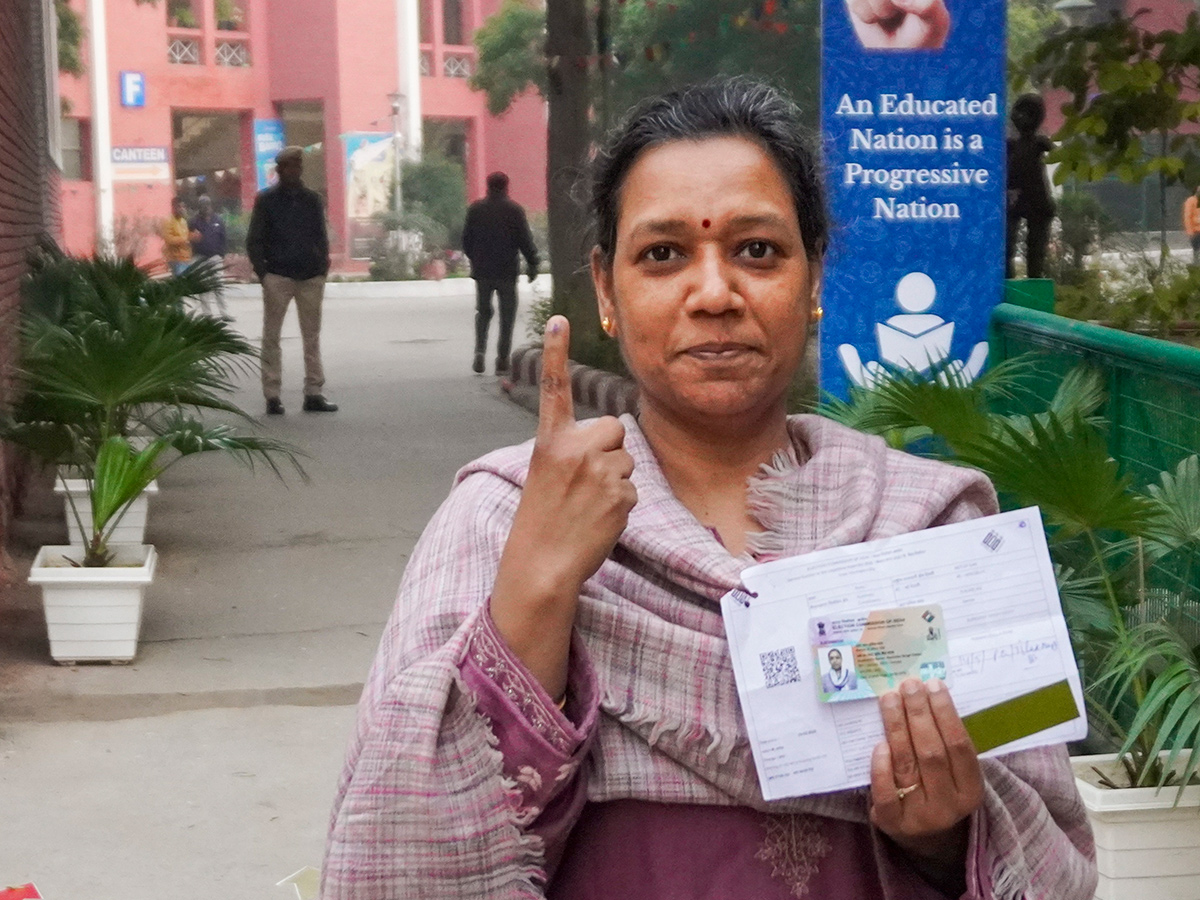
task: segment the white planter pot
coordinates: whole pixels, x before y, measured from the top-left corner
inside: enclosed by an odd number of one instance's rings
[[[68,529],[68,541],[71,546],[86,546],[87,538],[81,530],[72,509],[72,502],[86,528],[90,528],[91,514],[91,503],[85,480],[72,478],[65,479],[59,478],[56,482],[54,491],[64,497],[64,508]],[[150,495],[158,494],[159,488],[155,480],[131,505],[119,522],[109,539],[110,543],[143,544],[145,540]]]
[[[81,548],[70,546],[44,546],[38,551],[28,581],[42,588],[52,658],[59,662],[98,661],[123,662],[132,660],[136,654],[145,588],[152,581],[157,561],[155,547],[147,545],[111,544],[115,555],[112,565],[101,568],[84,568],[71,565],[67,560],[81,561]]]
[[[1118,783],[1125,770],[1116,764],[1116,755],[1072,757],[1077,786],[1084,801],[1095,836],[1100,877],[1096,895],[1097,900],[1200,900],[1200,786],[1189,786],[1176,806],[1177,787],[1168,787],[1159,791],[1153,788],[1110,789],[1097,785],[1093,765],[1108,774]]]

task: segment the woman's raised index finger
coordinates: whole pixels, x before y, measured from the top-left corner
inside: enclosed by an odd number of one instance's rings
[[[569,322],[564,316],[555,315],[548,320],[545,328],[540,385],[539,414],[539,435],[551,433],[575,421],[572,392],[568,363],[570,332]]]

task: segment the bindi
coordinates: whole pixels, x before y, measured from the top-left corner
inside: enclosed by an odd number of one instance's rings
[[[706,229],[710,228],[712,222],[708,219],[704,219],[702,222],[702,227]]]

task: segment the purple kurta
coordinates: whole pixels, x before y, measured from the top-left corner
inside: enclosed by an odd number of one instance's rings
[[[476,694],[479,712],[489,718],[504,760],[504,772],[520,790],[519,817],[530,818],[529,831],[543,838],[550,878],[546,893],[550,900],[627,900],[631,897],[677,900],[704,898],[752,898],[756,900],[793,900],[806,897],[881,900],[880,880],[872,859],[860,850],[871,842],[869,825],[807,815],[775,816],[741,807],[653,803],[632,799],[587,804],[581,759],[599,717],[595,674],[576,652],[569,679],[574,691],[561,713],[516,656],[510,652],[485,612],[475,619],[470,651],[462,663],[463,682]],[[945,897],[914,874],[904,896],[919,900]]]
[[[496,636],[486,606],[528,469],[531,444],[498,451],[466,467],[415,549],[360,704],[359,717],[333,811],[322,885],[323,900],[464,900],[554,897],[725,898],[823,897],[913,900],[935,897],[892,843],[868,824],[869,791],[863,789],[771,802],[763,801],[742,719],[718,602],[752,560],[731,556],[674,496],[634,418],[623,417],[639,499],[615,550],[581,591],[564,715]],[[758,559],[789,556],[918,530],[995,512],[995,494],[980,474],[891,451],[880,441],[814,416],[788,419],[795,457],[782,456],[750,482],[746,499],[765,532],[751,536],[750,549]],[[973,819],[965,874],[970,900],[1091,900],[1096,881],[1093,842],[1063,748],[1047,748],[982,761],[986,797]]]

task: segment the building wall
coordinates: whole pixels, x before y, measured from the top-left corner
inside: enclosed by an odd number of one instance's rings
[[[186,30],[168,25],[166,0],[152,5],[129,0],[106,0],[109,74],[108,86],[113,147],[168,147],[168,159],[173,145],[173,112],[184,111],[274,117],[268,81],[270,55],[267,0],[240,0],[247,13],[243,32],[217,31],[211,0],[192,0],[198,27]],[[114,206],[117,232],[141,231],[144,235],[142,262],[152,262],[161,257],[161,241],[155,236],[158,224],[169,213],[171,197],[176,193],[173,179],[114,182]],[[94,186],[90,180],[63,180],[64,248],[73,253],[91,253],[95,242]],[[72,117],[91,120],[90,81],[91,64],[90,41],[85,38],[83,57],[87,74],[81,77],[64,76],[61,89]],[[119,74],[123,71],[141,72],[145,78],[146,106],[132,109],[121,106]],[[251,65],[243,67],[215,65],[217,48],[220,41],[243,43],[249,48]],[[248,136],[242,142],[240,168],[245,203],[253,198],[254,155]],[[196,65],[169,62],[168,47],[174,39],[197,42],[201,63]],[[71,0],[72,8],[82,17],[86,15],[86,0]]]
[[[485,167],[487,171],[503,171],[510,176],[510,196],[531,211],[544,211],[547,207],[546,184],[547,149],[547,106],[534,90],[518,98],[503,116],[491,119],[487,129],[488,141]]]
[[[11,0],[0,5],[0,221],[5,226],[0,229],[0,406],[12,401],[15,387],[14,376],[18,348],[19,282],[25,271],[25,261],[41,235],[53,229],[57,215],[54,206],[47,202],[47,193],[54,185],[54,168],[48,156],[47,97],[41,26],[41,0]],[[0,549],[4,546],[13,505],[19,490],[22,472],[14,455],[0,443]]]
[[[214,29],[211,0],[192,0],[199,27],[189,30],[168,27],[166,0],[150,6],[131,0],[107,0],[113,146],[171,147],[173,110],[237,113],[243,117],[242,183],[244,208],[249,208],[254,192],[252,119],[277,117],[280,103],[320,102],[323,116],[325,181],[335,268],[354,268],[346,257],[346,151],[341,136],[353,132],[392,132],[390,93],[398,88],[397,0],[241,0],[247,11],[245,39],[250,46],[251,65],[243,68],[213,65],[215,42],[230,35]],[[545,106],[535,94],[520,98],[506,115],[498,119],[488,115],[483,96],[470,90],[466,76],[474,67],[473,31],[500,6],[501,0],[462,0],[465,44],[445,43],[441,0],[411,0],[422,3],[425,17],[432,20],[428,43],[420,45],[430,73],[421,79],[421,107],[424,118],[457,120],[467,132],[466,168],[468,200],[484,195],[486,173],[501,168],[512,175],[514,197],[532,210],[545,210]],[[164,182],[115,182],[114,200],[118,225],[152,232],[167,214],[175,184]],[[94,185],[85,178],[64,181],[61,196],[68,251],[90,253],[95,241]],[[145,73],[147,102],[143,109],[121,108],[117,75],[124,70]],[[86,78],[65,78],[63,92],[75,117],[90,120],[89,86]],[[199,42],[202,65],[177,65],[167,61],[167,46],[176,37]],[[161,254],[161,240],[147,237],[143,262]],[[78,13],[85,13],[85,0],[69,0]]]

